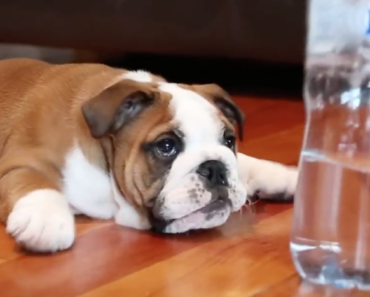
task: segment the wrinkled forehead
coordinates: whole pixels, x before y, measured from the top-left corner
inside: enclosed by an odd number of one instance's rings
[[[173,116],[173,123],[182,133],[187,144],[187,149],[195,148],[199,146],[212,145],[219,143],[225,126],[219,115],[217,108],[208,100],[200,94],[191,90],[181,87],[177,84],[165,83],[159,83],[158,87],[159,90],[170,94],[171,98],[169,104],[169,109]]]

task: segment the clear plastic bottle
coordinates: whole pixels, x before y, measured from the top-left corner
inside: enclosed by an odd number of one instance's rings
[[[311,0],[309,4],[308,33],[306,55],[305,101],[306,111],[306,129],[300,161],[300,174],[294,208],[294,219],[290,245],[293,262],[299,274],[306,280],[311,282],[345,288],[358,288],[362,290],[370,290],[370,42],[370,0]]]

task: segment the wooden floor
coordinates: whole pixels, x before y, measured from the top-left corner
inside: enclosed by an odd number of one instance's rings
[[[111,222],[80,220],[77,226],[78,234],[75,246],[69,251],[51,256],[29,256],[18,252],[11,239],[6,236],[4,228],[0,226],[0,297],[69,297],[73,296],[96,297],[116,297],[172,296],[176,297],[201,296],[247,297],[336,296],[340,294],[330,295],[326,292],[301,283],[295,272],[290,259],[288,242],[292,218],[292,204],[268,204],[260,202],[235,214],[224,226],[217,229],[190,235],[163,237],[116,226]],[[303,104],[301,100],[294,100],[235,97],[236,102],[243,108],[247,116],[246,130],[248,135],[240,147],[241,151],[256,157],[268,159],[290,164],[297,164],[303,134],[304,116]]]

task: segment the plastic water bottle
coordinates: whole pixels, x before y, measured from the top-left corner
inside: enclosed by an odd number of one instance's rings
[[[297,271],[306,281],[343,288],[357,288],[361,290],[370,290],[370,41],[370,0],[310,0],[309,5],[308,30],[306,56],[305,100],[306,114],[306,128],[300,160],[300,174],[294,208],[294,219],[290,245],[292,258]]]

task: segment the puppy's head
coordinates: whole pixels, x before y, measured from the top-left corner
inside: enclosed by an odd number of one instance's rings
[[[194,229],[210,228],[223,224],[232,212],[239,210],[246,200],[246,192],[238,177],[236,155],[236,134],[242,139],[244,117],[242,113],[235,105],[226,92],[216,85],[183,85],[152,81],[142,82],[125,79],[107,89],[84,105],[82,111],[93,137],[99,139],[105,151],[114,184],[121,199],[126,199],[136,209],[137,213],[146,218],[155,230],[166,233],[179,233]]]

